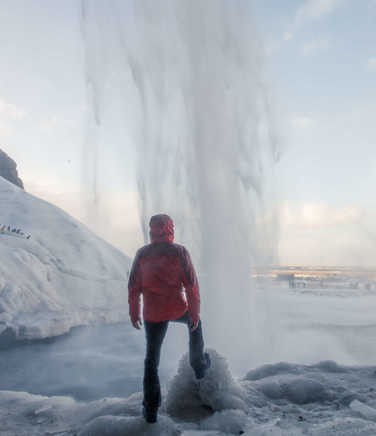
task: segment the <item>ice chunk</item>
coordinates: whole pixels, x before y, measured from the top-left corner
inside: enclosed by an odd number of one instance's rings
[[[376,409],[375,409],[360,401],[356,399],[357,400],[355,400],[351,402],[349,407],[354,411],[358,412],[361,416],[369,420],[371,420],[376,421]]]
[[[211,366],[202,380],[197,381],[190,365],[188,355],[184,355],[180,362],[177,374],[170,384],[166,401],[166,406],[167,410],[171,415],[178,416],[184,416],[191,415],[196,416],[205,415],[205,411],[219,411],[229,409],[240,409],[245,411],[249,409],[245,403],[245,394],[241,387],[234,380],[229,370],[226,360],[214,350],[209,350],[211,361]]]

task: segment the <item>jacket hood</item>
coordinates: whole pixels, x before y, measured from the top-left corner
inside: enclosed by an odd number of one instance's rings
[[[151,242],[173,242],[174,238],[174,224],[172,219],[168,215],[164,214],[159,214],[151,217],[150,222],[150,236]]]

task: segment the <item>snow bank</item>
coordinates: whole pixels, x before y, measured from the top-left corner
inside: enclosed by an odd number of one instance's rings
[[[234,380],[229,370],[226,360],[214,350],[208,350],[211,360],[211,366],[202,380],[197,381],[189,362],[188,354],[184,355],[181,360],[179,365],[178,372],[170,384],[166,401],[166,410],[173,416],[183,417],[191,416],[195,417],[204,416],[215,411],[222,411],[228,409],[239,409],[245,411],[248,409],[244,401],[245,394],[241,388]]]
[[[130,260],[118,250],[98,237],[83,225],[58,208],[29,194],[0,177],[0,199],[2,206],[0,212],[0,222],[21,229],[32,236],[28,240],[0,234],[0,255],[2,260],[0,266],[0,339],[19,340],[39,339],[59,335],[68,331],[74,326],[98,322],[116,322],[127,319],[126,290],[126,283]]]

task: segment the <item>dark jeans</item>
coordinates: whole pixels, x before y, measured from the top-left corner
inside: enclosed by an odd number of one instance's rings
[[[158,374],[158,370],[160,358],[161,347],[168,328],[169,321],[155,322],[144,321],[147,345],[146,346],[146,352],[143,387],[144,389],[144,397],[143,404],[146,408],[156,410],[161,405],[161,399],[160,384]],[[183,323],[188,326],[189,334],[189,341],[190,363],[195,372],[205,367],[206,363],[204,352],[204,343],[203,339],[201,321],[200,321],[197,329],[192,332],[190,326],[191,320],[187,311],[182,317],[170,321]]]

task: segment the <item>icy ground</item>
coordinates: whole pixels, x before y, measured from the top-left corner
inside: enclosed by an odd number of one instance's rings
[[[90,231],[83,225],[60,209],[31,195],[0,177],[0,224],[9,225],[31,235],[30,240],[0,233],[0,346],[15,340],[25,340],[45,338],[60,335],[67,332],[74,326],[100,322],[115,322],[124,321],[127,316],[126,280],[130,259]]]
[[[68,397],[44,397],[20,392],[0,391],[0,432],[2,436],[64,435],[91,436],[168,436],[172,435],[201,436],[247,435],[252,436],[296,436],[300,435],[321,436],[374,436],[376,432],[376,391],[374,387],[376,379],[375,367],[347,367],[328,361],[313,365],[300,365],[284,363],[263,366],[248,372],[245,377],[237,381],[233,379],[224,358],[211,349],[212,366],[203,380],[197,383],[185,355],[181,360],[177,374],[170,382],[164,400],[158,424],[146,424],[140,416],[141,393],[136,393],[124,398],[107,398],[90,402],[78,402]]]

